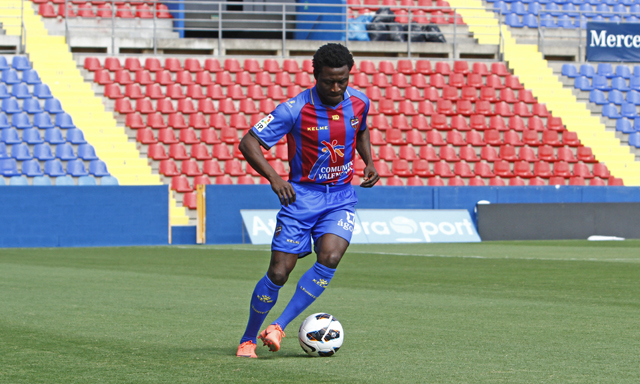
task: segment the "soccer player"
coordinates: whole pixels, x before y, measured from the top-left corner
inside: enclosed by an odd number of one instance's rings
[[[348,86],[350,71],[354,63],[351,53],[342,45],[330,43],[319,48],[313,56],[314,75],[317,85],[280,105],[270,114],[255,125],[241,140],[240,149],[250,165],[269,181],[281,204],[273,238],[270,264],[265,276],[258,282],[251,297],[249,321],[237,351],[237,356],[256,358],[255,350],[258,337],[273,352],[279,351],[286,326],[320,296],[330,282],[340,261],[350,242],[354,226],[354,215],[357,197],[351,184],[356,149],[366,166],[361,187],[370,188],[380,179],[371,156],[370,135],[366,123],[370,102],[364,94]],[[314,240],[317,262],[301,278],[292,298],[280,316],[258,335],[258,331],[267,315],[276,302],[280,288],[285,284],[298,259],[311,253],[311,236]],[[283,180],[267,162],[260,147],[271,148],[286,134],[290,172],[288,181]]]

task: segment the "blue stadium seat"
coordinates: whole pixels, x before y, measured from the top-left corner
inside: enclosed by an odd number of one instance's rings
[[[629,135],[629,145],[633,146],[637,148],[640,148],[640,132],[635,132]]]
[[[602,15],[598,14],[592,18],[591,21],[598,22],[606,22],[607,20]]]
[[[523,18],[522,22],[525,27],[532,28],[538,28],[537,16],[533,14],[527,14],[523,16]]]
[[[612,11],[619,14],[626,14],[627,12],[627,8],[622,4],[618,3],[614,5]]]
[[[34,159],[26,161],[25,160],[22,164],[22,174],[23,174],[29,177],[42,176],[43,174],[38,160]]]
[[[74,128],[76,127],[73,122],[72,118],[68,113],[64,112],[60,113],[55,116],[55,125],[63,129],[69,129]]]
[[[3,159],[0,159],[0,175],[7,177],[20,175],[20,172],[18,171],[17,164],[16,160],[12,158],[7,158]]]
[[[635,119],[638,116],[635,104],[625,102],[625,103],[622,104],[621,109],[621,116],[627,118],[631,119]]]
[[[562,75],[570,78],[574,78],[578,76],[578,72],[576,68],[573,64],[564,64],[562,67]]]
[[[42,113],[43,111],[41,107],[38,99],[34,98],[26,98],[23,100],[23,104],[22,109],[27,113],[31,114]]]
[[[598,89],[603,91],[607,91],[611,90],[611,87],[607,78],[603,76],[595,75],[594,76],[592,81],[592,85],[594,89]]]
[[[11,127],[11,125],[8,120],[6,114],[0,112],[0,130],[2,129],[6,129]]]
[[[543,14],[541,13],[539,25],[542,27],[550,29],[556,29],[557,27],[555,20],[552,15],[548,14]]]
[[[629,88],[633,90],[640,91],[640,77],[632,76],[630,79],[629,84]]]
[[[519,16],[514,13],[510,13],[505,16],[505,24],[512,27],[513,28],[520,28],[524,27],[524,25],[520,20]]]
[[[575,29],[576,27],[573,22],[572,18],[566,14],[562,14],[564,15],[559,16],[557,20],[557,24],[559,28],[566,29]]]
[[[633,15],[630,15],[625,17],[625,21],[628,23],[638,23],[640,20],[637,16]]]
[[[594,67],[589,64],[582,64],[580,67],[580,75],[589,78],[591,78],[596,74],[595,71]]]
[[[15,159],[19,161],[31,160],[33,158],[30,152],[29,148],[27,144],[20,142],[22,143],[14,144],[12,147],[11,152],[11,156]]]
[[[29,69],[31,69],[31,66],[27,57],[23,56],[14,56],[12,60],[12,67],[15,69],[19,71],[23,71]]]
[[[636,118],[635,120],[634,118],[634,131],[640,131],[640,118]]]
[[[33,156],[39,160],[44,161],[56,159],[52,152],[51,147],[46,143],[41,143],[43,144],[38,144],[34,146],[33,152]]]
[[[71,160],[67,162],[67,174],[68,174],[75,177],[83,176],[87,176],[89,174],[88,173],[84,165],[83,161],[79,159],[74,159],[76,160]]]
[[[26,83],[17,83],[19,84],[14,84],[12,88],[11,95],[12,96],[18,99],[22,99],[31,98],[32,96]]]
[[[105,176],[101,178],[100,186],[118,186],[119,184],[118,179],[112,176]]]
[[[38,84],[42,83],[42,82],[36,70],[32,69],[28,69],[23,72],[22,77],[22,82],[25,83],[32,85]]]
[[[593,9],[593,8],[590,4],[586,3],[581,3],[579,7],[579,10],[584,13],[582,14],[587,17],[591,17],[594,16]]]
[[[615,76],[614,73],[612,65],[608,63],[599,63],[597,67],[597,71],[596,74],[607,77],[611,78]]]
[[[596,14],[602,15],[604,16],[608,16],[608,13],[611,12],[609,7],[606,3],[602,2],[599,2],[596,6],[596,11],[595,9]]]
[[[526,14],[528,13],[524,4],[525,3],[519,2],[521,1],[511,2],[511,12],[521,16]]]
[[[629,11],[631,12],[629,13],[640,15],[640,5],[639,3],[635,3],[631,5]]]
[[[620,91],[619,91],[615,89],[611,91],[610,90],[608,97],[608,101],[617,105],[621,105],[626,102],[624,98],[624,94]],[[595,90],[591,92],[598,91],[599,90]]]
[[[50,89],[48,85],[43,83],[44,84],[36,84],[34,87],[33,95],[38,98],[41,99],[49,99],[53,97],[51,93]]]
[[[81,186],[96,186],[97,184],[96,179],[92,176],[80,176],[78,180],[78,185]]]
[[[602,106],[602,115],[609,118],[614,119],[619,119],[622,117],[619,112],[617,108],[614,104],[607,104]]]
[[[25,129],[32,128],[32,126],[31,122],[27,113],[23,112],[19,113],[17,113],[12,116],[12,125],[18,129]]]
[[[625,6],[630,6],[634,4],[635,2],[635,0],[620,0],[620,4],[627,5]]]
[[[640,105],[640,92],[639,92],[635,90],[630,90],[632,91],[627,92],[626,97],[626,102],[631,103],[638,105]]]
[[[621,118],[616,121],[616,130],[623,133],[631,133],[635,131],[633,125],[630,120],[629,120],[625,118]]]
[[[44,136],[45,141],[51,144],[61,144],[66,142],[66,140],[63,136],[62,133],[59,128],[53,128],[45,130],[45,138]]]
[[[64,112],[64,111],[59,100],[55,98],[45,99],[44,109],[48,112],[54,114],[58,114]]]
[[[540,11],[541,11],[541,7],[539,2],[531,2],[528,7],[528,13],[536,16],[539,15]],[[536,19],[536,23],[537,25],[537,21]]]
[[[0,99],[3,99],[11,97],[10,93],[9,93],[7,88],[5,84],[0,82]]]
[[[594,103],[598,105],[602,105],[610,103],[608,102],[605,95],[602,91],[598,90],[591,90],[590,93],[589,102]]]
[[[626,92],[630,90],[629,85],[628,87],[626,79],[620,77],[613,77],[611,80],[611,88],[615,90],[620,90],[618,91]]]
[[[83,144],[79,145],[77,150],[78,154],[78,157],[84,160],[97,160],[98,158],[95,152],[95,151],[94,147],[90,144]]]
[[[561,13],[558,4],[554,3],[555,2],[550,2],[545,5],[544,11],[541,11],[545,14],[548,14],[554,16],[559,16]]]
[[[15,128],[11,127],[11,128],[1,130],[0,133],[0,141],[10,145],[15,144],[21,143],[22,141],[19,135],[17,130]]]
[[[89,163],[89,173],[97,177],[109,176],[110,174],[107,169],[107,167],[103,160],[94,160]]]
[[[44,143],[44,141],[40,134],[39,130],[36,128],[28,128],[30,129],[25,129],[22,134],[22,140],[26,143],[32,145]]]
[[[498,1],[493,4],[494,10],[494,12],[498,13],[502,13],[504,15],[510,13],[510,11],[508,5],[503,1]]]
[[[57,159],[52,159],[54,160],[49,160],[45,162],[44,169],[45,174],[50,175],[48,176],[54,177],[66,175],[66,172],[61,162]]]
[[[81,130],[76,128],[73,128],[68,130],[66,134],[66,138],[67,142],[74,144],[83,144],[87,143]]]
[[[22,109],[19,104],[16,98],[11,97],[9,98],[3,99],[2,102],[1,107],[2,111],[8,114],[13,114],[17,113],[22,112]]]
[[[21,82],[21,80],[16,70],[12,69],[7,69],[2,71],[2,73],[0,77],[0,81],[1,81],[7,84],[16,84]]]
[[[574,24],[575,28],[579,28],[586,29],[587,21],[588,23],[589,19],[583,15],[579,15],[581,16],[575,18]]]
[[[57,176],[55,179],[55,185],[58,186],[75,186],[75,183],[72,177],[67,175],[68,176]]]
[[[9,185],[14,186],[27,186],[29,185],[28,180],[25,176],[12,176],[10,179]]]
[[[55,155],[58,159],[66,161],[71,160],[75,160],[77,157],[71,144],[67,143],[57,144],[55,151]]]
[[[583,91],[590,91],[594,89],[591,84],[588,78],[584,76],[579,76],[574,79],[574,88],[579,89]]]
[[[7,61],[5,57],[4,56],[0,56],[0,70],[3,70],[11,68]]]
[[[631,78],[631,71],[629,67],[625,65],[617,65],[616,67],[615,76],[620,77],[627,79]]]
[[[569,16],[573,17],[577,16],[577,8],[574,4],[570,2],[567,2],[562,5],[562,9],[563,13]]]
[[[43,175],[45,176],[37,176],[33,178],[32,182],[32,186],[52,186],[52,184],[51,180],[49,176]]]
[[[610,16],[608,21],[612,23],[620,23],[622,21],[621,17],[617,15],[612,15],[614,16]]]
[[[7,150],[6,144],[2,142],[0,142],[0,159],[5,158],[10,158],[10,156]]]
[[[35,114],[33,120],[33,125],[41,129],[49,129],[54,127],[54,125],[48,113],[43,112],[41,113]]]

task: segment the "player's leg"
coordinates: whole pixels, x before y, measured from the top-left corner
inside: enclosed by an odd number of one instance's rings
[[[243,357],[258,357],[254,354],[259,330],[266,317],[277,301],[279,290],[286,282],[290,273],[294,268],[298,258],[298,254],[292,254],[279,251],[273,251],[268,271],[256,285],[251,297],[250,306],[250,314],[247,326],[244,334],[241,339],[237,355]]]

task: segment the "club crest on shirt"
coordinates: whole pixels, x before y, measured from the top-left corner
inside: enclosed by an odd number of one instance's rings
[[[355,130],[357,130],[359,126],[360,122],[358,117],[357,116],[353,116],[350,121],[351,125],[354,129]]]
[[[262,132],[262,130],[268,126],[268,124],[274,120],[274,118],[272,114],[269,114],[269,115],[260,120],[254,127],[258,132]]]

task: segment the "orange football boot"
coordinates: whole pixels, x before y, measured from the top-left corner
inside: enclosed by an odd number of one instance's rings
[[[262,340],[264,345],[268,346],[271,352],[277,352],[280,348],[281,339],[286,336],[281,327],[277,324],[270,325],[264,330],[259,334],[258,338]]]
[[[252,341],[250,340],[239,345],[237,353],[237,356],[240,357],[257,358],[255,351],[257,345]]]

